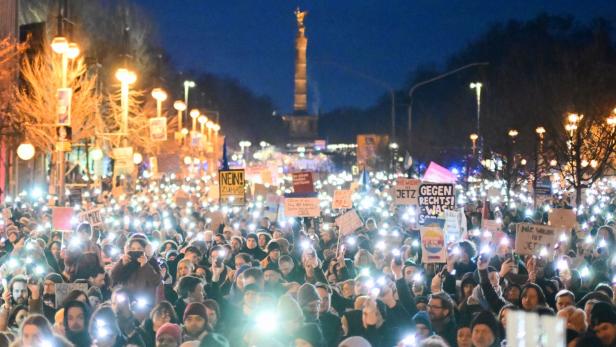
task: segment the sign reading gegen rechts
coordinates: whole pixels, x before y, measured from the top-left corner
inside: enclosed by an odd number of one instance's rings
[[[448,210],[455,210],[455,190],[453,184],[422,183],[419,187],[419,192],[418,203],[420,211],[419,218],[419,224],[423,225],[426,218],[431,217],[436,217]]]

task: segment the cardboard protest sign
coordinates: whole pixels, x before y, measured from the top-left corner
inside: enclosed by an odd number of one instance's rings
[[[558,240],[560,233],[561,233],[558,228],[545,225],[532,224],[528,223],[518,223],[516,227],[515,252],[521,255],[537,255],[544,246],[550,254]]]
[[[280,200],[279,196],[273,193],[267,193],[265,201],[264,216],[270,219],[270,221],[276,221],[278,218],[278,214],[279,210]]]
[[[114,148],[112,153],[114,161],[114,176],[119,176],[123,175],[127,176],[131,176],[134,168],[133,155],[133,147],[117,147],[119,148]]]
[[[332,207],[332,209],[348,209],[352,208],[352,191],[350,190],[335,190],[333,194]]]
[[[52,225],[54,230],[59,231],[71,231],[72,227],[72,223],[71,223],[73,215],[74,210],[70,207],[52,207]]]
[[[294,193],[310,193],[314,192],[313,176],[312,172],[307,171],[298,172],[292,173],[293,189]]]
[[[431,161],[428,167],[425,172],[422,180],[437,183],[446,183],[451,184],[456,183],[457,179],[456,175],[451,172],[447,169]]]
[[[551,226],[564,228],[570,230],[576,227],[577,223],[577,219],[575,211],[571,209],[555,208],[550,211],[548,215],[548,224]]]
[[[97,207],[86,211],[79,214],[79,218],[80,222],[85,222],[89,223],[92,227],[103,225],[104,223],[103,219],[101,214],[102,210],[100,207]]]
[[[55,303],[56,307],[62,307],[63,303],[70,293],[74,290],[79,290],[87,293],[88,289],[88,283],[55,283]]]
[[[429,263],[445,263],[447,255],[445,237],[443,230],[444,220],[440,219],[428,218],[420,229],[421,244],[422,250],[422,263],[426,264]]]
[[[351,210],[339,216],[335,220],[335,224],[339,227],[339,232],[343,235],[347,235],[352,233],[356,230],[360,228],[364,225],[361,219],[355,210]]]
[[[499,244],[501,239],[507,236],[502,229],[502,223],[496,220],[482,219],[482,230],[489,232],[490,235],[486,237],[488,242],[492,242],[494,244]],[[482,235],[483,238],[483,232]]]
[[[565,318],[546,315],[539,315],[534,312],[525,312],[521,310],[512,310],[507,318],[506,331],[507,346],[566,346],[566,322]]]
[[[394,196],[396,205],[418,205],[419,189],[421,181],[417,179],[398,178],[394,187]]]
[[[256,198],[258,196],[265,198],[268,193],[268,190],[264,184],[255,183],[253,186],[253,196]]]
[[[295,194],[286,194],[284,200],[284,215],[287,217],[320,217],[320,201],[316,194],[307,194],[303,195]]]
[[[231,202],[235,205],[243,205],[245,202],[245,177],[243,169],[234,169],[230,170],[219,170],[219,197],[221,203],[227,203]]]
[[[455,192],[453,184],[422,183],[419,188],[419,195],[418,202],[420,210],[419,219],[419,224],[423,225],[426,218],[431,217],[437,217],[446,210],[453,210],[455,207]]]
[[[461,212],[458,210],[446,210],[444,213],[444,218],[445,220],[443,230],[445,233],[446,241],[447,243],[452,242],[457,242],[460,238],[462,232],[461,227],[462,217],[460,216]]]
[[[214,211],[209,214],[209,218],[211,218],[210,229],[215,233],[217,232],[221,225],[225,223],[225,217],[223,213],[219,210],[215,210],[217,211]]]

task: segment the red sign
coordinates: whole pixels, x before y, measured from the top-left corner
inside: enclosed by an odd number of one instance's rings
[[[59,231],[70,231],[72,226],[71,222],[73,215],[73,208],[69,207],[52,207],[52,225],[54,230]]]
[[[306,171],[292,173],[292,176],[294,193],[313,193],[314,191],[313,176],[312,172]]]

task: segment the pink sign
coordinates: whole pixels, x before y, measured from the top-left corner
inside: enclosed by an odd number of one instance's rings
[[[451,172],[447,169],[431,161],[424,175],[422,181],[426,182],[439,183],[447,183],[451,184],[456,183],[457,179],[456,175]]]
[[[70,231],[72,226],[71,222],[73,215],[73,208],[69,207],[52,207],[52,221],[53,229],[57,231]]]

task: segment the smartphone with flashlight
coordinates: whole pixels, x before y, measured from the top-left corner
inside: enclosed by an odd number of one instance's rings
[[[222,256],[218,256],[215,261],[215,266],[218,268],[222,267],[223,263],[223,258]]]

